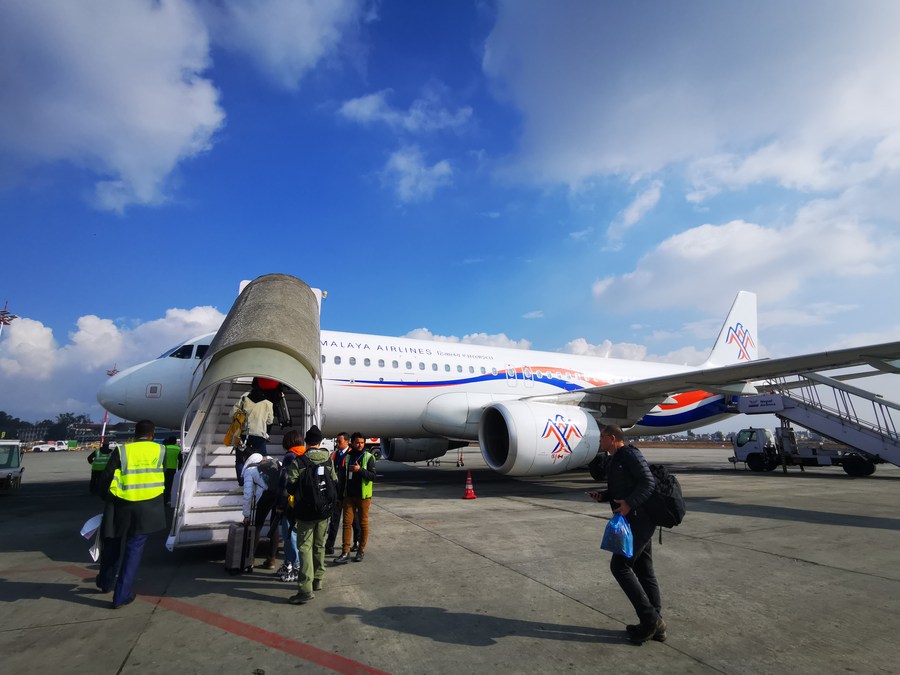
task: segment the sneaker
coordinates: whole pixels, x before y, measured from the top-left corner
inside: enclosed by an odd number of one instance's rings
[[[289,603],[295,605],[299,605],[307,603],[315,597],[312,593],[305,592],[300,592],[295,595],[290,597],[288,600]]]
[[[313,590],[316,591],[320,591],[323,589],[323,585],[321,580],[314,580],[313,583]]]
[[[661,636],[661,641],[665,640],[666,628],[666,623],[660,618],[654,622],[645,624],[643,623],[639,624],[633,632],[629,632],[629,639],[636,644],[641,644],[651,639],[656,639],[657,634]]]
[[[349,553],[342,552],[342,554],[333,560],[333,564],[338,565],[346,564],[350,562],[350,558]]]
[[[281,577],[292,569],[292,565],[287,563],[283,563],[275,573],[275,576]]]
[[[363,561],[364,556],[364,552],[360,550],[361,551],[357,551],[356,555],[353,560],[355,562],[359,562]]]
[[[287,582],[297,582],[299,577],[299,572],[295,569],[291,569],[282,579],[282,581]]]
[[[665,642],[667,638],[667,627],[664,620],[660,619],[661,626],[657,628],[657,630],[652,639],[659,642]],[[637,624],[626,625],[626,631],[629,635],[629,637],[637,632],[640,626]]]

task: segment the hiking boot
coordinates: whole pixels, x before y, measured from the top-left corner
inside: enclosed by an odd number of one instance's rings
[[[353,560],[355,562],[359,562],[363,561],[364,556],[364,552],[360,550],[359,552],[358,550]]]
[[[316,597],[312,593],[306,592],[300,592],[295,595],[290,597],[288,600],[289,604],[298,605],[305,604]]]
[[[667,627],[664,621],[660,618],[661,625],[653,636],[652,639],[659,642],[665,642],[667,638]],[[639,628],[639,624],[630,624],[626,626],[626,631],[630,636],[636,633]]]
[[[346,564],[350,562],[350,558],[349,553],[342,552],[342,554],[333,560],[333,564],[338,565]]]
[[[320,591],[323,589],[323,585],[321,580],[314,580],[313,583],[313,590],[316,591]]]
[[[660,618],[655,621],[650,623],[640,623],[633,631],[629,631],[626,626],[626,630],[629,634],[629,639],[634,643],[641,644],[651,639],[656,639],[657,634],[661,637],[660,641],[664,641],[666,637],[666,623]]]

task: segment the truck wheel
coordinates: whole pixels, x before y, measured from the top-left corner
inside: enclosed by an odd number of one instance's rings
[[[750,453],[746,459],[746,464],[751,471],[758,472],[762,472],[766,470],[767,463],[764,456],[759,453]]]
[[[849,475],[855,477],[863,477],[871,475],[875,470],[875,464],[860,455],[851,455],[844,458],[842,465],[843,470]]]
[[[606,472],[608,461],[608,456],[604,453],[599,453],[588,465],[589,473],[596,482],[604,482],[606,479]]]
[[[767,455],[765,458],[765,470],[769,472],[773,471],[779,466],[779,462],[776,456]]]

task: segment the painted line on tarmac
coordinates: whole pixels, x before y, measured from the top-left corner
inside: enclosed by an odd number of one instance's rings
[[[378,670],[347,658],[277,634],[177,599],[165,597],[137,594],[135,598],[199,621],[261,644],[284,652],[345,675],[387,675],[386,671]],[[96,578],[96,572],[74,565],[59,565],[40,568],[17,568],[0,570],[0,574],[59,570],[84,580]]]
[[[340,673],[349,675],[362,674],[385,674],[385,672],[359,663],[347,658],[282,636],[183,601],[166,597],[138,595],[138,599],[157,604],[163,608],[216,627],[231,633],[292,655]]]

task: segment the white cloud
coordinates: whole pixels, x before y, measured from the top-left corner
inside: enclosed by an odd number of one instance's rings
[[[73,3],[34,0],[0,4],[0,81],[4,82],[3,101],[0,105],[0,155],[7,166],[25,168],[61,160],[88,169],[97,177],[94,199],[97,208],[121,212],[129,204],[155,204],[164,201],[168,178],[179,162],[207,150],[224,117],[214,85],[202,75],[209,66],[207,31],[187,1],[176,0],[160,3],[95,0]]]
[[[521,317],[527,319],[537,319],[544,318],[544,312],[541,310],[537,310],[528,312]]]
[[[407,333],[404,337],[423,340],[431,340],[441,342],[469,344],[497,347],[523,349],[531,348],[531,342],[524,339],[516,341],[509,338],[503,333],[497,334],[474,333],[461,337],[435,335],[426,328],[418,328]]]
[[[428,91],[420,98],[414,101],[406,112],[391,107],[386,99],[390,91],[386,89],[375,93],[346,101],[337,112],[347,119],[363,124],[382,123],[393,129],[413,133],[422,133],[448,129],[460,129],[468,123],[472,116],[472,108],[467,106],[460,108],[453,112],[441,107],[438,95],[433,91]]]
[[[450,184],[453,172],[451,165],[447,160],[441,160],[430,166],[426,165],[421,149],[417,146],[407,146],[393,153],[387,162],[382,172],[383,181],[392,186],[402,202],[424,201],[430,198],[438,188]]]
[[[620,310],[677,307],[704,307],[712,302],[725,305],[739,288],[747,286],[764,298],[784,298],[822,280],[824,273],[832,281],[894,274],[891,263],[900,247],[897,234],[888,236],[854,220],[851,215],[825,208],[812,208],[800,212],[793,223],[783,228],[767,227],[742,221],[733,221],[722,225],[704,224],[668,238],[640,259],[633,271],[597,281],[593,288],[594,296],[607,307]]]
[[[803,189],[839,188],[886,170],[895,170],[900,156],[900,117],[900,82],[895,74],[900,48],[892,33],[900,20],[900,5],[890,0],[873,0],[864,4],[758,1],[751,12],[736,11],[731,3],[656,4],[652,13],[635,3],[528,3],[500,0],[494,28],[486,43],[482,66],[498,95],[511,101],[522,114],[520,148],[509,169],[534,180],[577,185],[595,175],[643,176],[678,163],[693,164],[699,194],[766,180]]]
[[[365,20],[362,0],[331,0],[324,2],[313,0],[250,0],[230,1],[204,0],[199,6],[209,24],[214,40],[226,48],[245,55],[275,84],[288,90],[296,90],[301,80],[315,67],[328,57],[337,53],[343,41],[358,22]]]
[[[52,418],[63,412],[86,413],[99,420],[103,413],[95,398],[96,392],[106,377],[105,371],[115,365],[120,369],[154,358],[167,349],[189,338],[215,331],[225,317],[216,309],[207,306],[188,309],[170,309],[163,318],[139,324],[131,328],[121,328],[112,321],[92,315],[80,317],[66,344],[58,344],[50,328],[37,321],[27,318],[18,319],[4,329],[0,344],[0,371],[5,385],[0,390],[0,410],[28,421]]]
[[[623,210],[608,228],[607,233],[608,238],[613,242],[620,240],[626,231],[641,220],[644,216],[654,208],[660,199],[662,190],[662,181],[654,180],[648,187],[637,195],[630,205]]]

